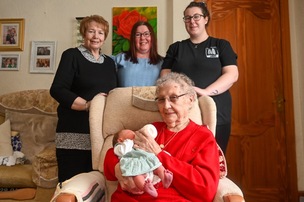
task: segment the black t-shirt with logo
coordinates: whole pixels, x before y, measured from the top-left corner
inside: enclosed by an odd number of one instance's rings
[[[188,39],[181,41],[176,42],[170,45],[163,62],[162,69],[171,69],[172,72],[184,73],[192,79],[197,87],[205,88],[215,81],[221,76],[222,72],[222,67],[229,65],[237,65],[237,55],[233,50],[229,42],[223,39],[208,37],[208,39],[198,44],[194,44]],[[212,97],[216,103],[217,107],[217,124],[225,124],[231,122],[231,94],[227,91],[219,95]]]

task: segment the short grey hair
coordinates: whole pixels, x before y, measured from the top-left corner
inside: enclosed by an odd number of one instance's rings
[[[168,83],[173,82],[179,85],[184,92],[190,95],[193,95],[195,101],[197,97],[194,87],[194,83],[189,77],[184,74],[181,73],[171,72],[159,78],[156,82],[156,93],[155,91],[156,97],[158,94],[160,89],[164,84]]]

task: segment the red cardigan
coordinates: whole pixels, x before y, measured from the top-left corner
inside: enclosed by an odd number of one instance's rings
[[[121,190],[120,185],[112,196],[111,202],[122,201],[132,202],[141,201],[147,202],[151,201],[166,202],[171,201],[212,202],[218,186],[219,178],[219,158],[217,145],[214,137],[211,131],[206,126],[202,126],[190,121],[190,124],[184,129],[176,134],[174,138],[169,139],[175,134],[167,129],[165,123],[161,122],[156,122],[152,124],[157,128],[158,134],[156,141],[160,144],[166,145],[163,151],[158,154],[157,156],[165,168],[169,170],[173,173],[173,181],[171,185],[168,189],[163,188],[161,184],[157,187],[158,195],[157,199],[156,199],[145,193],[141,195],[133,195]],[[107,151],[104,164],[104,173],[107,180],[114,181],[118,180],[115,178],[114,167],[119,161],[112,148]]]

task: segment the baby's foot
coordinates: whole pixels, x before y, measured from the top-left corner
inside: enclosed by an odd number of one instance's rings
[[[145,183],[144,187],[144,191],[154,197],[157,197],[158,195],[158,194],[155,188],[150,180],[147,180]]]
[[[165,170],[164,173],[164,180],[163,178],[162,183],[164,188],[168,188],[171,184],[173,180],[173,173],[171,171],[167,170]]]

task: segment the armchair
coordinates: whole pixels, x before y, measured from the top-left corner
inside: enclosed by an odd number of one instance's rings
[[[107,98],[100,95],[95,96],[91,103],[90,112],[90,121],[91,139],[92,153],[93,169],[103,173],[103,163],[106,152],[112,145],[113,134],[125,128],[133,130],[137,130],[146,124],[156,121],[161,121],[161,117],[158,111],[154,98],[155,86],[150,87],[138,87],[116,88],[110,92]],[[196,102],[190,113],[190,116],[193,121],[199,124],[203,123],[209,126],[211,131],[215,133],[216,119],[216,109],[215,104],[212,98],[206,96],[204,97],[200,97]],[[239,187],[224,175],[220,180],[218,190],[214,199],[214,202],[244,202],[243,195]],[[117,182],[109,181],[103,179],[105,187],[105,201],[109,202],[112,194],[116,190]],[[58,201],[72,201],[76,198],[72,196],[73,200],[66,200],[67,196],[66,194],[56,199]]]

